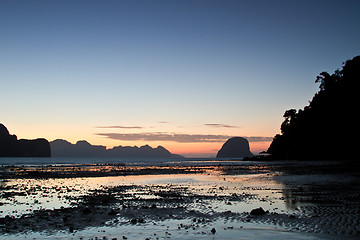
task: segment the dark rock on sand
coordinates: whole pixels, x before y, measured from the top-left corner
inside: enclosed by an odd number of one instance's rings
[[[263,215],[267,213],[263,210],[264,209],[260,207],[252,210],[251,209],[250,215],[256,215],[254,216]]]
[[[142,218],[137,218],[139,219],[133,218],[135,219],[131,219],[130,222],[130,223],[134,224],[141,223],[145,223],[145,220]]]
[[[218,152],[216,157],[219,158],[237,158],[252,157],[253,155],[250,151],[249,143],[247,139],[240,137],[234,137],[227,140],[222,147]]]
[[[86,208],[81,211],[85,214],[89,214],[93,212],[88,208]]]
[[[7,129],[3,124],[0,124],[0,157],[51,157],[50,143],[45,139],[41,138],[33,140],[22,139],[18,140],[16,135],[11,135]]]
[[[212,228],[211,233],[214,234],[216,233],[216,229],[214,228]]]
[[[111,216],[112,215],[117,215],[118,213],[119,212],[113,209],[111,209],[109,213],[107,214]]]

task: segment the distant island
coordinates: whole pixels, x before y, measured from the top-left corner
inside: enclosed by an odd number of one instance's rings
[[[170,153],[168,150],[161,146],[156,147],[158,148],[153,148],[148,145],[143,146],[139,147],[135,146],[134,147],[126,146],[118,146],[107,150],[105,146],[97,145],[92,145],[86,141],[78,141],[75,145],[65,140],[58,139],[50,142],[52,157],[109,157],[130,158],[134,157],[145,158],[183,158],[183,156],[175,154]]]
[[[338,70],[332,75],[326,72],[322,72],[316,79],[316,83],[320,83],[320,89],[309,103],[309,105],[299,110],[292,109],[285,111],[284,116],[285,120],[281,125],[281,134],[276,135],[267,151],[270,159],[326,160],[359,160],[356,152],[359,147],[357,137],[359,130],[359,125],[357,111],[359,107],[360,61],[360,56],[356,56],[351,60],[347,60],[342,70]]]
[[[130,158],[134,157],[143,158],[184,158],[183,156],[170,153],[168,150],[161,146],[153,148],[148,145],[139,147],[135,146],[134,147],[126,146],[118,146],[111,149],[107,149],[103,146],[92,145],[86,141],[83,140],[73,144],[65,140],[59,139],[50,142],[43,138],[31,140],[23,139],[18,140],[16,135],[11,135],[5,126],[0,123],[0,157],[103,157]]]
[[[7,129],[4,125],[0,123],[0,157],[51,157],[50,143],[45,139],[41,138],[32,140],[22,139],[18,140],[16,135],[11,135]]]
[[[249,143],[247,139],[240,137],[234,137],[229,139],[224,143],[222,147],[218,152],[216,158],[239,158],[252,157],[253,155],[250,151]]]

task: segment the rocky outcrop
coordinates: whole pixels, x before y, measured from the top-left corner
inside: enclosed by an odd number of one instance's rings
[[[219,158],[237,158],[252,157],[253,155],[250,151],[249,143],[247,139],[240,137],[234,137],[227,140],[222,147],[218,152],[216,157]]]
[[[45,139],[41,138],[33,140],[29,140],[23,139],[18,140],[16,135],[11,135],[3,124],[0,124],[0,157],[51,157],[50,143]]]
[[[153,158],[180,158],[183,156],[172,154],[162,146],[158,146],[157,148],[153,148],[148,145],[143,146],[139,147],[135,146],[134,147],[126,146],[118,146],[107,150],[105,146],[97,145],[92,145],[85,140],[79,141],[75,144],[71,144],[70,142],[61,139],[57,139],[57,140],[50,142],[53,157],[130,157]]]

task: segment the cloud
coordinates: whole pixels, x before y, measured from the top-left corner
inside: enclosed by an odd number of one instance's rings
[[[95,128],[104,128],[119,129],[141,129],[144,127],[138,126],[121,126],[117,125],[115,126],[98,126]]]
[[[257,136],[250,136],[248,137],[243,137],[245,138],[250,142],[265,142],[272,141],[273,139],[273,137]]]
[[[214,123],[210,123],[209,124],[205,124],[203,125],[213,127],[220,128],[240,128],[237,126],[222,124]]]
[[[234,136],[222,135],[217,135],[191,134],[172,133],[160,132],[151,132],[149,133],[96,133],[96,135],[103,136],[114,140],[131,141],[143,141],[147,142],[152,141],[168,141],[182,143],[210,143],[223,142]],[[271,141],[273,137],[262,137],[254,136],[252,137],[245,137],[251,142],[258,142]]]
[[[133,141],[169,141],[183,143],[206,142],[222,142],[227,139],[228,136],[218,135],[205,135],[187,134],[169,133],[157,132],[152,133],[133,133],[129,134],[119,133],[99,133],[96,135],[104,136],[114,140]]]

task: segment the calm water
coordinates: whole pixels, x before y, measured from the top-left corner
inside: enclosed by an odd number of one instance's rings
[[[157,174],[114,176],[59,178],[17,178],[0,180],[0,217],[10,216],[14,219],[19,219],[23,216],[29,216],[26,225],[19,220],[12,227],[12,232],[0,234],[0,238],[13,239],[122,239],[123,235],[131,239],[240,239],[329,239],[334,233],[336,237],[345,236],[350,238],[358,236],[360,219],[356,214],[360,208],[358,191],[360,187],[358,177],[343,173],[318,172],[320,165],[322,170],[339,169],[342,165],[335,166],[333,162],[329,163],[309,161],[254,162],[228,159],[166,159],[122,158],[0,158],[1,169],[16,169],[8,166],[38,166],[42,169],[48,170],[53,169],[50,165],[73,166],[92,164],[100,164],[96,168],[110,167],[102,164],[118,164],[141,169],[144,166],[158,166],[161,170],[167,166],[198,166],[205,171],[199,173],[177,174]],[[110,206],[98,206],[105,211],[115,208],[119,213],[111,218],[106,215],[94,215],[89,224],[85,220],[72,232],[63,222],[64,213],[56,211],[60,209],[73,209],[72,215],[78,212],[76,205],[88,196],[97,196],[107,190],[117,200]],[[259,218],[247,218],[249,211],[260,206],[271,213]],[[142,215],[147,221],[143,224],[131,224],[125,216],[129,211],[137,216]],[[181,196],[180,201],[173,201],[161,196],[165,193]],[[194,218],[205,218],[209,221],[200,224],[194,222]],[[155,203],[157,208],[143,210],[142,206],[150,206]],[[59,227],[47,227],[55,221],[61,223]],[[211,228],[216,228],[216,235],[210,232]],[[104,217],[99,224],[91,223]],[[47,211],[47,215],[36,213],[40,211]],[[33,226],[34,230],[29,230],[29,226]],[[163,215],[162,219],[155,217]],[[182,226],[192,226],[187,229]]]
[[[265,174],[258,174],[225,176],[214,174],[177,174],[173,175],[147,175],[85,178],[49,179],[11,179],[1,183],[3,194],[10,194],[1,201],[0,212],[0,217],[11,216],[18,218],[23,215],[30,214],[40,210],[48,210],[71,207],[77,202],[77,198],[98,190],[121,186],[135,186],[121,193],[125,198],[119,195],[119,204],[112,206],[120,210],[125,202],[136,205],[156,203],[159,209],[172,209],[177,203],[170,203],[158,202],[159,198],[155,193],[158,188],[162,191],[177,191],[181,189],[186,189],[186,194],[194,196],[194,200],[181,202],[181,206],[186,208],[186,211],[177,214],[175,218],[164,220],[148,220],[143,224],[131,224],[119,214],[116,219],[117,223],[112,220],[98,226],[83,227],[72,233],[67,230],[48,229],[45,231],[31,231],[26,233],[8,234],[1,236],[7,239],[110,239],[114,238],[121,239],[123,235],[130,239],[226,239],[233,240],[241,238],[246,239],[297,239],[301,240],[310,239],[320,239],[321,237],[310,234],[292,232],[288,229],[284,229],[280,226],[258,223],[257,224],[244,222],[237,218],[228,219],[225,212],[231,212],[235,214],[240,214],[260,206],[267,210],[281,214],[288,214],[296,212],[293,207],[288,205],[283,192],[285,186]],[[191,211],[209,216],[219,216],[204,224],[194,224],[193,220],[194,216],[186,214]],[[243,200],[230,200],[235,194],[244,196]],[[46,222],[35,220],[30,224],[42,224],[46,228]],[[209,232],[213,228],[217,229],[216,235]],[[188,229],[180,228],[183,226],[192,226]],[[55,215],[51,221],[56,220]]]
[[[129,166],[149,166],[176,165],[185,166],[189,165],[193,166],[212,165],[227,164],[225,165],[242,164],[240,165],[246,164],[251,162],[240,161],[242,159],[227,159],[205,158],[182,158],[178,159],[160,158],[108,158],[70,157],[65,158],[0,158],[0,165],[13,165],[17,166],[22,165],[54,165],[63,164],[67,165],[76,164],[123,164]]]

